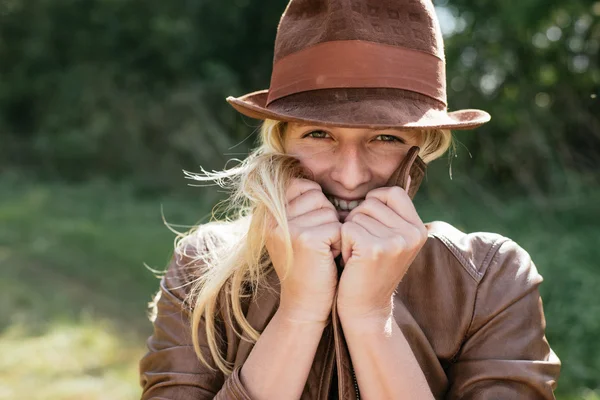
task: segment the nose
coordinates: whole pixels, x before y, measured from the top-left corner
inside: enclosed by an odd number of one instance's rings
[[[350,193],[354,191],[362,185],[371,181],[373,175],[368,161],[362,153],[360,148],[356,146],[348,146],[339,150],[337,156],[332,156],[331,160],[334,164],[331,171],[331,179],[339,183],[344,189]]]

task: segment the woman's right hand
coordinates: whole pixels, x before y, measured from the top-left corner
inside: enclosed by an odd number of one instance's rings
[[[320,185],[313,181],[301,178],[294,178],[286,191],[286,212],[293,250],[293,262],[287,278],[282,280],[286,256],[283,229],[272,219],[271,224],[274,228],[270,230],[267,240],[266,247],[281,284],[280,305],[279,310],[290,319],[312,322],[323,322],[327,320],[332,307],[338,279],[337,267],[334,259],[341,253],[341,223],[334,205],[327,199]]]

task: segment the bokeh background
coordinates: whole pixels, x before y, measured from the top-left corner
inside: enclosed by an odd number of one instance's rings
[[[217,187],[191,187],[181,170],[219,169],[236,164],[229,159],[244,157],[255,143],[258,121],[241,117],[225,101],[225,97],[268,87],[276,27],[286,0],[0,0],[0,355],[0,399],[138,399],[137,364],[151,330],[145,309],[159,285],[154,272],[163,270],[172,253],[174,235],[164,223],[179,231],[209,220],[211,209],[226,194]],[[563,363],[557,399],[600,399],[600,55],[600,2],[588,0],[523,0],[517,1],[443,0],[435,2],[446,40],[450,109],[477,107],[490,111],[493,121],[476,131],[456,132],[457,155],[434,162],[415,202],[423,220],[443,219],[466,231],[493,231],[511,237],[529,251],[545,280],[541,287],[547,321],[547,338]]]

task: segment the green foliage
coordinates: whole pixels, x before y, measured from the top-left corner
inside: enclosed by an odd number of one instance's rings
[[[199,163],[209,167],[222,167],[236,141],[237,124],[242,122],[223,100],[228,94],[241,93],[240,82],[254,78],[245,64],[257,65],[253,34],[263,32],[262,17],[270,17],[272,31],[277,18],[244,1],[211,3],[186,1],[166,2],[154,1],[144,2],[104,0],[86,1],[42,1],[14,0],[0,6],[0,76],[3,83],[0,87],[0,160],[5,165],[17,165],[47,176],[81,180],[100,175],[117,179],[134,176],[146,185],[160,187],[173,185],[172,175],[182,168],[195,169]],[[263,70],[267,71],[268,63],[263,62]]]
[[[482,181],[507,182],[515,181],[537,197],[548,191],[561,192],[569,188],[572,171],[581,174],[596,174],[600,152],[600,67],[598,53],[600,45],[600,2],[523,0],[515,3],[455,0],[450,2],[444,1],[444,9],[455,18],[454,30],[447,41],[447,50],[450,104],[454,108],[480,107],[492,113],[492,122],[481,128],[476,135],[466,135],[464,140],[474,157],[473,176]]]
[[[181,181],[171,179],[182,168],[196,170],[199,163],[208,168],[222,168],[228,158],[245,154],[253,141],[243,141],[259,123],[236,114],[223,98],[268,87],[276,27],[287,0],[162,1],[100,0],[81,1],[21,0],[0,1],[0,166],[18,166],[45,176],[79,181],[101,175],[116,179],[133,178],[154,189],[180,187]],[[467,146],[474,159],[467,160],[472,177],[493,186],[515,181],[535,196],[572,189],[571,174],[588,175],[591,184],[598,184],[596,170],[600,156],[600,75],[598,51],[600,44],[600,2],[523,0],[516,4],[484,1],[440,0],[436,3],[446,32],[450,109],[479,107],[489,111],[494,120],[474,133],[455,132],[458,139]]]

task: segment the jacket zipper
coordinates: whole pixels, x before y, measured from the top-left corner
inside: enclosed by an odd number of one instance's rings
[[[359,400],[360,400],[359,388],[358,385],[357,380],[356,378],[354,369],[352,369],[352,373],[354,386],[356,394],[356,399]]]

